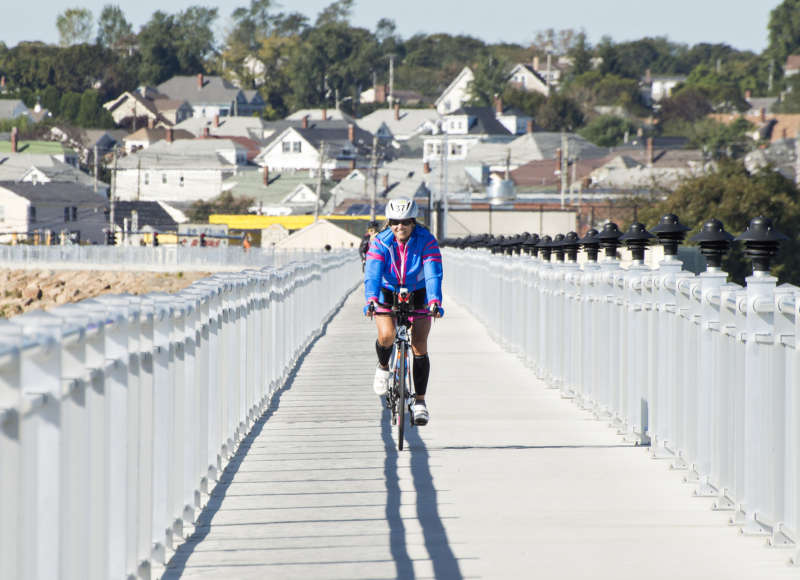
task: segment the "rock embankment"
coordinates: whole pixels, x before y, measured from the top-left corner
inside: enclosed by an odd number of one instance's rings
[[[159,273],[153,272],[75,271],[31,270],[0,270],[0,317],[6,318],[31,310],[48,308],[61,304],[75,302],[103,294],[118,294],[122,293],[141,294],[152,292],[176,292],[209,275],[208,273],[196,272]]]

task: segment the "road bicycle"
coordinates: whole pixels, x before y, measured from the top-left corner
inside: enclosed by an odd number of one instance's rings
[[[415,426],[411,406],[415,396],[410,362],[411,354],[411,331],[412,323],[409,318],[414,312],[414,307],[412,303],[412,293],[406,288],[400,288],[392,294],[392,303],[391,307],[392,315],[395,319],[395,336],[389,364],[390,378],[390,383],[385,399],[385,405],[392,413],[392,424],[397,426],[397,438],[398,450],[403,450],[404,444],[405,415],[407,409],[410,417],[409,426]],[[374,314],[374,304],[370,304],[370,311]]]

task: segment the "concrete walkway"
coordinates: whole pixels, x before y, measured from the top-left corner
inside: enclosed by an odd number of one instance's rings
[[[361,294],[356,291],[304,359],[298,371],[247,440],[218,485],[194,535],[171,560],[166,578],[410,578],[697,579],[797,578],[798,572],[786,565],[790,552],[764,548],[764,538],[743,537],[726,524],[727,513],[710,511],[710,500],[694,499],[680,472],[669,472],[667,462],[648,459],[646,451],[623,443],[614,431],[540,383],[528,368],[489,339],[483,327],[460,306],[447,302],[447,317],[435,324],[430,340],[432,367],[430,396],[431,424],[421,429],[407,429],[410,450],[397,453],[390,422],[370,390],[374,366],[374,328],[360,316]]]

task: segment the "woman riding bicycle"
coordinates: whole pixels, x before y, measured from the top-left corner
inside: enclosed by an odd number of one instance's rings
[[[378,335],[376,346],[378,361],[373,387],[377,395],[385,395],[388,389],[390,376],[388,368],[395,332],[395,319],[390,315],[394,292],[402,286],[412,292],[411,299],[414,306],[414,314],[410,318],[412,326],[413,377],[416,395],[412,409],[415,425],[426,425],[430,417],[425,401],[430,365],[427,349],[427,339],[431,325],[431,316],[439,318],[443,313],[441,306],[442,261],[437,241],[427,229],[416,223],[418,209],[414,200],[398,198],[388,201],[385,211],[389,226],[374,237],[366,256],[365,277],[365,295],[367,306],[365,313],[370,317],[374,311]]]

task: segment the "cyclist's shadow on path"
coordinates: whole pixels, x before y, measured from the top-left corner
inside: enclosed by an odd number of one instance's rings
[[[423,440],[419,435],[419,428],[407,426],[405,430],[407,449],[402,453],[411,453],[411,474],[416,495],[416,509],[417,519],[422,529],[425,548],[432,563],[435,577],[440,580],[463,579],[458,561],[450,547],[445,529],[439,514],[437,494],[430,468],[428,451]],[[384,463],[384,471],[387,494],[385,515],[390,528],[390,547],[398,578],[409,579],[415,578],[412,560],[408,554],[405,525],[400,513],[401,497],[398,469],[398,452],[396,442],[393,438],[389,410],[384,410],[381,420],[381,432],[386,451]]]

